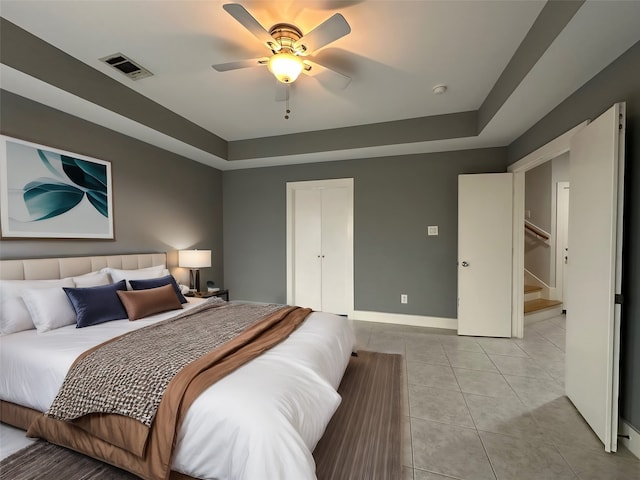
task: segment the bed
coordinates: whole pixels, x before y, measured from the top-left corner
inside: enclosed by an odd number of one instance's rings
[[[340,402],[337,390],[354,347],[354,337],[348,321],[344,317],[313,311],[287,338],[205,389],[190,405],[176,433],[169,474],[173,478],[230,479],[279,478],[316,479],[312,453]],[[117,320],[81,328],[71,324],[40,332],[33,328],[5,334],[0,337],[0,393],[2,421],[26,429],[49,410],[72,364],[85,351],[114,337],[158,323],[168,323],[188,310],[198,311],[213,308],[234,308],[230,305],[202,305],[203,300],[190,298],[183,308],[150,315],[135,321]],[[159,267],[165,274],[166,254],[138,254],[27,260],[5,260],[0,262],[0,280],[47,280],[76,278],[80,285],[87,274],[108,269],[119,274]],[[82,444],[53,441],[119,466],[110,456],[110,449],[86,447]],[[7,303],[6,295],[0,291],[0,301]]]

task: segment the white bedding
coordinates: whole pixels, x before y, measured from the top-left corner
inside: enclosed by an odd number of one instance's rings
[[[336,391],[354,347],[354,337],[347,319],[331,314],[314,312],[288,339],[211,386],[197,399],[189,410],[179,433],[172,469],[198,478],[251,480],[259,478],[304,480],[315,478],[315,464],[311,453],[340,402],[340,397]],[[0,399],[42,411],[48,410],[71,364],[80,353],[112,337],[172,317],[176,312],[168,312],[132,322],[125,320],[115,321],[80,329],[72,325],[40,334],[30,330],[0,337]],[[199,301],[192,298],[186,308]]]

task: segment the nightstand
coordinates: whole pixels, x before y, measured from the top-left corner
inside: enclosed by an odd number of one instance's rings
[[[224,300],[229,301],[229,289],[223,289],[213,292],[206,291],[200,292],[191,292],[185,295],[185,297],[204,298],[208,298],[216,296],[219,297],[224,297]]]

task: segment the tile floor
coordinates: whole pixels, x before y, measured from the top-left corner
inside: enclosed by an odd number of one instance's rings
[[[23,448],[32,442],[32,440],[27,438],[24,431],[2,423],[0,423],[0,460]]]
[[[403,470],[404,480],[442,480],[449,479],[474,480],[588,480],[640,480],[640,461],[622,446],[616,454],[606,454],[600,442],[564,395],[564,316],[527,325],[523,340],[468,337],[460,337],[449,331],[366,322],[354,322],[360,349],[403,354],[406,360],[404,408],[406,413],[404,420]]]
[[[404,406],[403,480],[529,480],[636,480],[640,479],[640,461],[622,447],[617,454],[605,454],[599,441],[563,394],[564,336],[564,317],[558,317],[526,326],[524,340],[460,337],[451,331],[354,321],[359,348],[405,355],[406,360]],[[23,432],[1,424],[0,429],[0,459],[29,443]]]

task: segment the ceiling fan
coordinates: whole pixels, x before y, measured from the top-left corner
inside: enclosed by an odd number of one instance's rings
[[[266,66],[273,75],[281,82],[287,84],[293,83],[301,73],[313,77],[317,77],[323,84],[338,88],[345,88],[349,85],[351,78],[312,61],[308,57],[315,51],[350,33],[352,29],[341,14],[336,13],[305,35],[297,26],[287,23],[277,23],[267,30],[241,5],[236,3],[223,4],[223,9],[234,18],[267,47],[272,52],[271,56],[212,65],[215,70],[221,72],[249,67]]]

